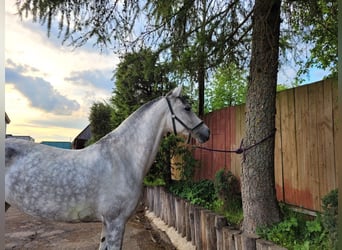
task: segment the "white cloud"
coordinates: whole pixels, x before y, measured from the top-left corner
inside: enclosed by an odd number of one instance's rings
[[[111,96],[113,85],[111,80],[112,72],[119,60],[114,54],[101,54],[96,50],[89,47],[75,49],[61,45],[61,40],[56,38],[56,34],[52,33],[50,38],[47,37],[46,27],[25,19],[21,22],[15,11],[14,3],[10,1],[5,1],[6,5],[5,49],[6,73],[5,99],[6,105],[6,111],[10,117],[11,121],[7,128],[7,133],[26,135],[30,135],[38,141],[47,140],[69,140],[77,135],[88,123],[89,108],[93,102],[106,100]]]

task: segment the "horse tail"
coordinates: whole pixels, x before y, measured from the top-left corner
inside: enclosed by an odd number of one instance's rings
[[[7,211],[10,206],[10,204],[6,202],[5,203],[5,213]]]
[[[19,151],[18,151],[15,149],[10,147],[6,147],[5,150],[5,167],[9,167],[10,165],[13,161],[15,157],[19,155]]]

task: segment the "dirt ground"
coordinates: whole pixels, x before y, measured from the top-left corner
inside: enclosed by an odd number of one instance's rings
[[[64,223],[40,220],[25,214],[12,207],[5,213],[5,249],[76,249],[89,250],[98,249],[101,231],[101,223],[97,222],[93,223]],[[175,248],[171,243],[167,236],[162,232],[152,227],[150,221],[145,217],[143,208],[139,208],[129,221],[126,226],[123,246],[123,250],[143,249],[154,250],[174,250]]]

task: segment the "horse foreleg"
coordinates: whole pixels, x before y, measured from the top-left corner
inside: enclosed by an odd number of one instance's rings
[[[104,220],[103,220],[102,224],[101,239],[100,237],[101,242],[100,243],[99,250],[107,250],[106,237],[106,229]]]
[[[125,220],[117,218],[118,219],[112,220],[108,220],[104,219],[103,222],[102,230],[101,235],[101,241],[100,245],[99,250],[120,250],[122,247],[123,237],[125,229]]]

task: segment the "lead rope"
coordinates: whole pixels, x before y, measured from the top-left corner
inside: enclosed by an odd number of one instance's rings
[[[243,146],[243,139],[241,140],[239,148],[232,150],[213,149],[207,147],[197,146],[193,146],[193,148],[196,148],[213,152],[228,153],[244,154],[243,155],[243,161],[245,161],[245,152],[258,145],[275,136],[276,130],[275,131],[271,133],[271,134],[257,142],[246,147]]]

